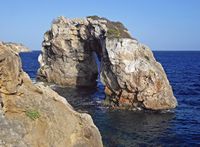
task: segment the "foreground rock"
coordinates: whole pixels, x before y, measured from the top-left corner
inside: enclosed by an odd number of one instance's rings
[[[4,146],[8,147],[12,146],[21,147],[36,147],[40,146],[45,147],[68,147],[72,146],[99,147],[103,146],[102,143],[100,134],[98,130],[94,124],[91,118],[88,114],[81,114],[73,110],[73,109],[64,98],[60,96],[52,90],[39,84],[33,85],[33,84],[27,74],[23,72],[21,66],[21,62],[17,53],[7,48],[3,45],[0,45],[0,114],[0,146]]]
[[[94,54],[96,54],[101,63],[101,80],[105,86],[105,92],[107,96],[107,104],[114,107],[129,109],[144,109],[161,110],[175,108],[177,104],[176,98],[174,96],[170,84],[162,67],[155,59],[150,49],[133,38],[131,36],[126,28],[119,22],[113,22],[106,19],[94,16],[81,19],[69,19],[62,17],[60,17],[54,21],[50,30],[46,32],[44,37],[42,53],[39,58],[39,61],[41,66],[38,72],[38,79],[43,81],[55,83],[64,86],[81,86],[92,87],[96,84],[97,74],[98,72]]]
[[[18,53],[23,52],[30,52],[30,50],[22,44],[15,43],[9,42],[0,42],[0,45],[3,45],[7,47],[8,48],[9,48]]]

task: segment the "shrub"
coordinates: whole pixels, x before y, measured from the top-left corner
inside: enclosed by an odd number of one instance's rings
[[[119,30],[115,29],[108,29],[107,33],[107,37],[110,38],[119,38],[120,36],[120,34]]]
[[[116,21],[118,22],[111,21],[106,18],[97,16],[98,15],[92,15],[94,16],[89,16],[86,18],[90,18],[94,20],[105,20],[107,21],[106,25],[108,29],[107,34],[108,37],[111,38],[129,38],[133,39],[129,33],[126,31],[128,31],[126,27],[120,22]]]

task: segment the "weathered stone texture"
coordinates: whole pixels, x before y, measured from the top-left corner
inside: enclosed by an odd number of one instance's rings
[[[151,50],[146,46],[142,44],[132,37],[126,28],[119,22],[112,22],[107,19],[94,16],[93,16],[82,19],[69,19],[62,17],[60,17],[54,21],[50,30],[46,32],[44,37],[42,53],[39,59],[41,67],[38,71],[38,79],[43,81],[55,83],[64,86],[84,86],[91,87],[95,86],[98,72],[93,54],[96,53],[101,63],[101,80],[105,86],[105,90],[109,104],[113,107],[131,109],[146,109],[159,110],[175,108],[177,104],[176,98],[173,96],[173,92],[166,75],[161,65],[155,59]]]
[[[21,69],[21,63],[19,57],[17,53],[4,46],[0,45],[0,146],[7,147],[13,146],[18,147],[36,147],[40,146],[45,147],[73,147],[77,146],[94,147],[99,147],[103,146],[102,143],[101,136],[97,128],[94,124],[90,115],[74,111],[70,104],[62,97],[48,87],[38,84],[34,85],[27,74]]]

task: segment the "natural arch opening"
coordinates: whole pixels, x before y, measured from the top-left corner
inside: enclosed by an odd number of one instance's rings
[[[77,77],[76,81],[75,86],[79,88],[95,88],[97,84],[97,80],[98,80],[100,74],[101,66],[103,51],[102,40],[99,39],[92,36],[89,36],[91,37],[87,40],[83,40],[82,42],[83,46],[83,54],[80,56],[84,57],[76,63],[77,73]],[[75,57],[79,58],[79,54]]]

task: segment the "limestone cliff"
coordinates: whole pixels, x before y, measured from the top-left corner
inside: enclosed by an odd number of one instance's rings
[[[94,147],[102,147],[101,136],[97,128],[94,124],[91,118],[88,114],[80,113],[74,111],[72,107],[68,103],[65,99],[49,88],[39,84],[34,85],[26,73],[22,70],[21,66],[21,62],[17,53],[4,45],[0,45],[0,146],[11,147],[11,146],[20,147],[73,147],[77,146]]]
[[[60,17],[54,20],[50,30],[45,33],[44,38],[42,52],[39,58],[39,61],[41,66],[38,72],[38,80],[54,83],[64,86],[82,86],[93,87],[95,86],[98,73],[97,66],[94,55],[96,54],[101,63],[101,67],[100,71],[102,83],[105,85],[105,92],[107,96],[107,101],[110,106],[128,109],[146,109],[159,110],[175,108],[177,104],[176,98],[174,97],[173,92],[166,75],[161,65],[155,59],[151,50],[146,46],[142,44],[131,36],[127,29],[119,22],[114,22],[107,19],[96,16],[93,16],[81,19],[69,19],[64,17]]]

